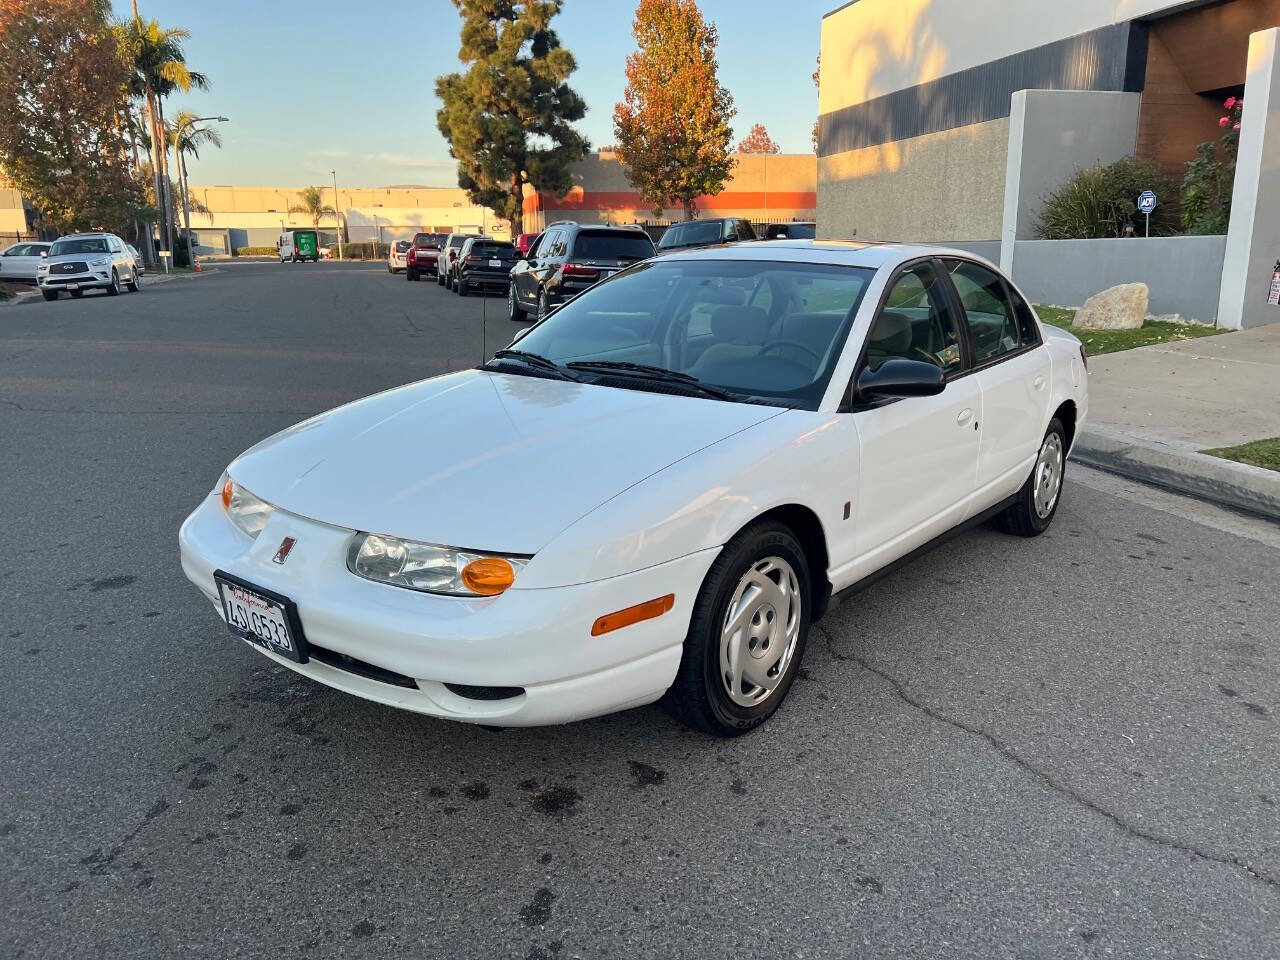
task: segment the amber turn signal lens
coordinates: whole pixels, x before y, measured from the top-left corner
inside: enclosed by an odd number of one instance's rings
[[[225,509],[229,509],[233,497],[234,489],[234,483],[229,477],[224,483],[221,492],[221,501]]]
[[[501,594],[514,583],[515,572],[510,562],[502,558],[487,557],[475,560],[467,564],[462,571],[461,580],[466,588],[477,595],[490,596]]]
[[[599,617],[594,623],[591,630],[591,636],[598,636],[638,622],[658,617],[672,609],[674,605],[674,594],[670,594]]]

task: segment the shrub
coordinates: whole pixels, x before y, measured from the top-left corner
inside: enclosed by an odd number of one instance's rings
[[[1151,235],[1170,235],[1178,232],[1177,190],[1174,181],[1151,164],[1133,157],[1128,157],[1108,165],[1079,170],[1057,190],[1047,197],[1040,215],[1037,230],[1041,239],[1073,239],[1125,237],[1130,226],[1135,236],[1142,236],[1146,230],[1145,217],[1138,211],[1137,199],[1144,190],[1152,189],[1162,201],[1150,218]]]
[[[244,246],[235,249],[235,255],[240,256],[278,256],[279,252],[277,248],[273,246]]]
[[[1205,142],[1198,145],[1196,158],[1187,163],[1182,186],[1182,223],[1188,234],[1226,234],[1229,223],[1243,101],[1232,96],[1223,103],[1226,113],[1218,122],[1223,132],[1218,142]]]

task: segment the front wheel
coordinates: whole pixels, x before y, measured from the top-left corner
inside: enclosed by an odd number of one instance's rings
[[[516,288],[514,282],[509,282],[508,287],[508,298],[509,320],[513,322],[523,322],[525,318],[524,310],[519,306],[516,294]]]
[[[132,293],[136,293],[140,291],[139,275],[135,269],[132,275],[130,281],[126,284],[126,288]]]
[[[537,319],[540,321],[546,316],[550,309],[549,300],[546,290],[544,289],[539,292],[537,304]]]
[[[1050,421],[1031,474],[1015,497],[1015,502],[998,516],[997,524],[1004,532],[1026,537],[1038,536],[1046,530],[1052,522],[1061,499],[1061,491],[1064,475],[1067,446],[1065,430],[1059,419],[1055,418]]]
[[[59,296],[59,292],[55,290],[42,290],[42,295],[46,301],[56,301]]]
[[[728,542],[706,576],[695,603],[677,677],[665,696],[667,706],[683,723],[722,737],[740,736],[763,723],[779,708],[796,676],[807,640],[811,591],[808,565],[803,549],[789,528],[779,523],[765,522],[745,529]]]
[[[110,296],[118,296],[120,292],[120,286],[117,271],[113,268],[111,272],[110,282],[107,288],[107,294]]]

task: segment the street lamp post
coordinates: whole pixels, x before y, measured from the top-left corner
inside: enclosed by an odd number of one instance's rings
[[[188,118],[184,117],[180,120],[175,133],[175,145],[178,155],[185,223],[185,237],[188,256],[188,266],[194,266],[194,255],[191,236],[189,200],[185,156],[182,146],[182,135],[184,127],[188,127],[192,124],[205,121],[227,122],[228,118],[224,116],[207,116],[209,117]]]
[[[344,260],[342,230],[342,222],[339,204],[338,190],[336,180],[336,170],[331,170],[335,200],[334,206],[337,223],[337,231],[339,254],[339,261]]]

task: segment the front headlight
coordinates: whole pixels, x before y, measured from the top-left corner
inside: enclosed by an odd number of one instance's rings
[[[109,257],[105,257],[90,261],[90,265],[97,267],[104,266],[111,262]]]
[[[272,506],[254,495],[233,480],[228,475],[224,474],[221,490],[221,500],[228,517],[237,528],[251,538],[256,538],[270,518],[274,510]]]
[[[505,592],[529,560],[527,556],[497,555],[432,544],[409,541],[387,536],[361,533],[353,538],[348,552],[347,565],[350,571],[366,579],[419,591],[460,596],[494,596]]]

